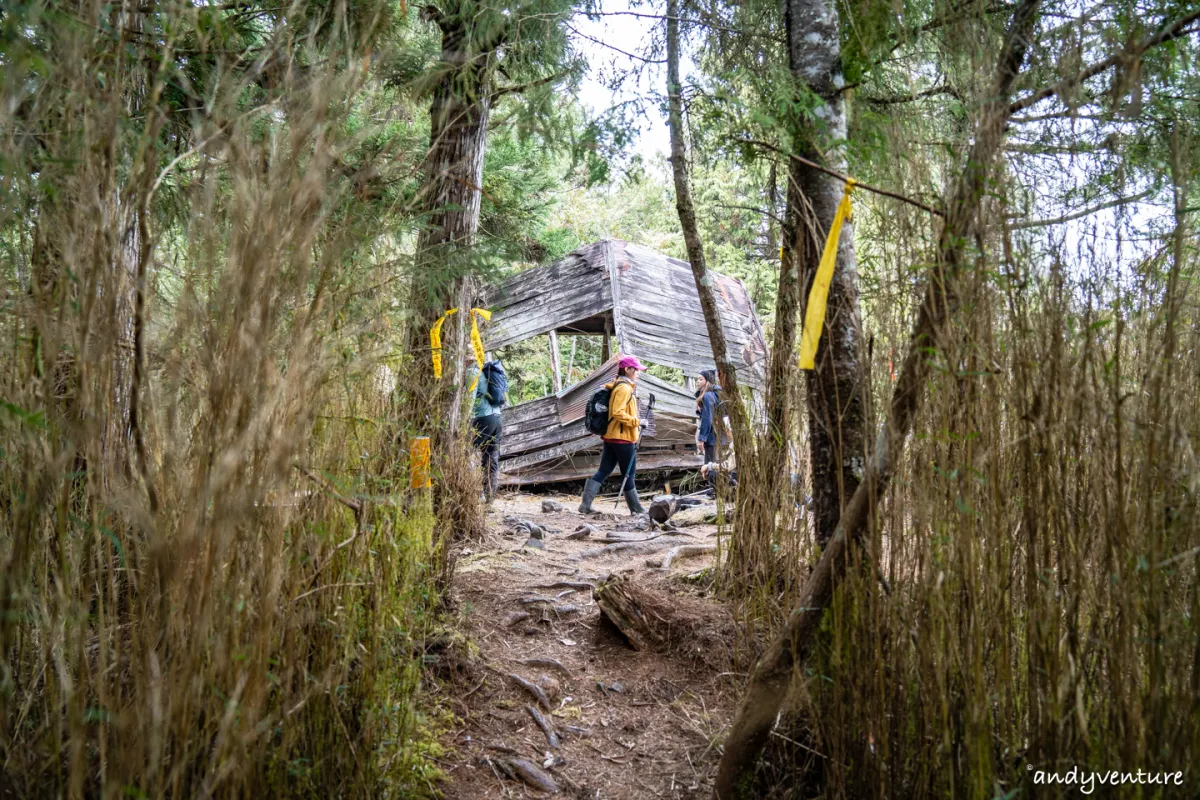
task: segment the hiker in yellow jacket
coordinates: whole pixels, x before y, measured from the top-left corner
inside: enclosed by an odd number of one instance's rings
[[[619,467],[623,478],[624,497],[631,514],[641,514],[645,511],[640,503],[635,485],[637,445],[640,439],[642,423],[639,417],[636,393],[637,373],[646,369],[634,356],[623,356],[618,363],[618,375],[616,380],[606,385],[610,390],[608,427],[602,439],[603,443],[599,468],[593,476],[586,482],[579,513],[591,513],[592,504],[604,481]]]

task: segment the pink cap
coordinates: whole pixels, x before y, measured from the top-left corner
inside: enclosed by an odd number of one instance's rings
[[[637,358],[631,355],[627,355],[621,357],[618,363],[618,369],[632,368],[639,371],[645,371],[647,368],[639,362]]]

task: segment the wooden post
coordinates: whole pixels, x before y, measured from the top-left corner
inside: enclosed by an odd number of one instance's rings
[[[570,385],[578,341],[578,334],[572,336],[572,345],[565,375],[566,380]]]
[[[560,368],[560,361],[557,336],[556,331],[552,330],[548,332],[550,355],[550,361],[553,377],[553,389],[556,394],[562,391],[562,378]]]
[[[605,318],[605,329],[602,348],[601,361],[603,363],[607,362],[611,357],[611,318]]]
[[[430,437],[426,436],[410,438],[410,484],[413,489],[429,489],[431,485],[430,464]]]

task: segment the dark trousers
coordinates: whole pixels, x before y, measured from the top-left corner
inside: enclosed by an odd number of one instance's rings
[[[487,416],[473,418],[474,434],[474,445],[481,453],[481,458],[485,479],[485,494],[490,498],[494,496],[498,488],[499,472],[499,446],[502,434],[501,415],[496,414]]]
[[[619,468],[623,477],[626,491],[633,488],[636,475],[636,463],[637,445],[630,443],[621,443],[603,442],[599,467],[591,479],[601,484],[611,475],[615,468]]]
[[[714,489],[718,488],[718,480],[720,480],[722,486],[737,486],[737,473],[734,469],[729,475],[714,471],[710,471],[708,479],[709,485]],[[721,461],[718,451],[718,445],[715,441],[714,443],[704,443],[704,462],[710,464],[719,464]],[[726,444],[727,447],[732,445]]]

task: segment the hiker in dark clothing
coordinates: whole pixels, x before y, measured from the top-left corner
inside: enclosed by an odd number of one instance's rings
[[[474,430],[474,447],[481,452],[481,460],[484,473],[484,499],[489,503],[493,501],[498,488],[499,474],[499,447],[502,435],[502,419],[501,412],[504,400],[503,393],[508,384],[502,363],[498,360],[485,362],[481,370],[476,366],[468,376],[468,381],[475,383],[472,422]],[[491,396],[499,391],[500,397]]]
[[[717,382],[716,370],[707,369],[701,371],[697,380],[698,388],[697,413],[699,417],[699,424],[696,441],[698,451],[703,453],[705,464],[720,462],[719,446],[720,440],[719,432],[724,425],[719,408],[721,386]]]

